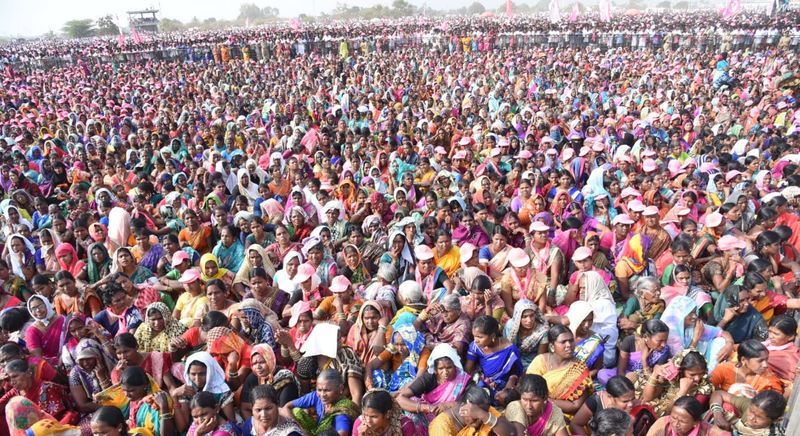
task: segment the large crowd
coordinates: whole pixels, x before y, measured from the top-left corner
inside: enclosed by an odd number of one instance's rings
[[[580,435],[631,436],[783,435],[799,359],[797,311],[800,307],[800,110],[798,102],[800,15],[739,15],[725,21],[708,12],[619,16],[607,23],[586,18],[554,24],[541,17],[350,22],[157,35],[125,50],[150,50],[175,45],[215,48],[201,61],[100,62],[98,57],[123,51],[111,38],[0,46],[0,193],[0,414],[0,435],[285,436],[311,435],[396,436]],[[498,34],[659,31],[659,44],[496,44]],[[449,43],[426,48],[385,45],[377,35],[413,34],[436,24]],[[720,46],[702,46],[675,36],[710,28],[727,35]],[[339,40],[333,51],[304,51],[299,35],[306,40]],[[70,55],[71,61],[57,68],[40,68],[35,59]]]

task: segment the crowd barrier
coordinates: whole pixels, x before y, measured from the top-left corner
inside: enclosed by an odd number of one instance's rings
[[[624,33],[566,32],[498,34],[492,37],[478,36],[446,36],[430,34],[402,35],[383,37],[284,42],[264,41],[241,44],[230,44],[202,45],[165,48],[142,51],[123,51],[109,55],[77,55],[23,60],[17,59],[0,60],[0,63],[10,63],[18,72],[33,69],[48,69],[75,64],[80,59],[89,64],[141,62],[152,60],[195,62],[207,62],[246,58],[254,60],[276,57],[292,57],[313,54],[325,55],[360,52],[364,53],[393,51],[413,48],[419,50],[453,54],[467,52],[540,47],[567,48],[597,47],[602,49],[617,48],[638,50],[653,49],[696,49],[703,51],[764,50],[770,48],[797,51],[800,46],[800,31],[771,31],[717,33],[683,33],[679,32],[661,33],[628,32]]]

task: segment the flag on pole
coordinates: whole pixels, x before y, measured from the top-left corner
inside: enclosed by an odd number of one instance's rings
[[[139,44],[143,43],[143,39],[142,37],[139,33],[135,26],[131,26],[131,37],[134,43]]]
[[[576,22],[578,18],[579,14],[579,7],[578,3],[574,3],[572,9],[569,19],[570,22]]]
[[[560,7],[559,0],[550,0],[548,8],[549,8],[550,22],[553,23],[558,23],[560,20]]]
[[[600,17],[602,21],[611,21],[611,0],[600,0],[599,5],[599,9]]]
[[[289,23],[291,28],[296,31],[300,29],[301,25],[300,19],[294,18],[292,19],[291,19]]]
[[[124,47],[125,45],[125,37],[121,30],[120,29],[120,33],[119,33],[117,42],[119,47]]]
[[[506,3],[506,16],[510,18],[513,14],[512,8],[513,10],[513,5],[511,0],[507,0]]]

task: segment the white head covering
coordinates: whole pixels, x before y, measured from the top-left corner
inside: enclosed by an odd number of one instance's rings
[[[252,205],[259,197],[258,186],[252,180],[250,176],[249,171],[245,168],[240,168],[237,174],[237,183],[239,190],[239,194],[245,196]],[[242,177],[247,175],[248,179],[248,184],[246,187],[242,182]]]
[[[214,394],[221,394],[231,391],[226,383],[224,371],[216,360],[208,352],[202,351],[193,354],[186,360],[184,372],[184,378],[186,383],[197,389],[194,385],[189,376],[189,370],[193,362],[200,362],[205,366],[207,371],[206,376],[206,383],[202,390]]]
[[[23,279],[27,280],[27,279],[23,271],[23,261],[20,260],[18,255],[11,250],[11,241],[15,238],[21,239],[29,255],[33,256],[35,252],[35,248],[31,241],[21,234],[15,233],[10,235],[7,241],[10,262],[12,271],[15,275]]]
[[[53,306],[48,300],[48,299],[40,295],[33,295],[28,299],[27,304],[27,308],[29,313],[35,320],[40,322],[45,325],[48,325],[55,315],[55,311]],[[36,317],[31,309],[31,304],[34,299],[37,299],[43,302],[47,311],[46,318],[42,319]]]
[[[339,338],[339,326],[334,324],[326,323],[320,323],[315,326],[301,348],[301,351],[305,357],[310,357],[322,355],[334,359],[337,357]]]
[[[429,373],[433,374],[435,370],[435,363],[438,359],[446,357],[450,359],[457,368],[461,371],[463,371],[461,360],[457,352],[450,344],[444,343],[438,343],[432,351],[428,359],[428,367],[427,369]]]

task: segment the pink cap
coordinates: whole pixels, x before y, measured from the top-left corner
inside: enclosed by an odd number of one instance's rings
[[[307,263],[299,265],[297,273],[293,279],[294,283],[299,284],[304,282],[310,279],[316,272],[315,268],[311,265]]]
[[[466,159],[467,155],[466,151],[462,150],[457,152],[456,152],[453,157],[453,159]]]
[[[744,249],[746,246],[745,242],[738,238],[734,236],[729,235],[725,235],[718,240],[718,246],[721,251],[738,250]]]
[[[533,232],[548,232],[550,231],[550,227],[546,224],[540,221],[533,221],[528,229]]]
[[[646,216],[657,216],[659,215],[659,211],[658,207],[654,206],[647,206],[641,215]]]
[[[682,165],[682,168],[688,168],[689,166],[693,166],[697,167],[697,164],[695,160],[691,158],[689,158],[684,161]]]
[[[517,159],[529,159],[533,157],[532,153],[527,150],[521,150],[516,156]]]
[[[680,206],[676,206],[674,210],[675,210],[675,214],[680,217],[682,216],[686,216],[692,211],[688,208]]]
[[[563,150],[561,157],[563,161],[566,161],[574,157],[575,153],[573,149],[571,148],[567,148]]]
[[[491,152],[490,156],[493,157],[499,156],[502,154],[502,150],[498,148],[495,148],[491,150]]]
[[[425,245],[420,245],[414,248],[414,254],[417,259],[421,261],[432,259],[435,256],[431,248]]]
[[[657,166],[656,162],[652,159],[645,159],[642,164],[642,168],[644,172],[651,172],[656,170]]]
[[[716,212],[714,212],[705,217],[705,226],[711,228],[719,226],[722,222],[723,221],[723,217],[720,213]]]
[[[180,265],[185,261],[189,260],[189,256],[187,252],[180,250],[173,254],[171,264],[173,268],[174,268]]]
[[[735,170],[730,170],[732,171],[728,171],[725,175],[725,178],[726,182],[729,182],[738,176],[742,175],[743,173],[739,171]]]
[[[582,157],[588,155],[591,149],[587,146],[584,146],[580,148],[579,152],[579,156]]]
[[[646,158],[656,156],[657,153],[653,150],[648,149],[643,152],[642,152],[641,156]]]
[[[522,268],[530,265],[530,258],[527,253],[523,250],[515,247],[510,250],[507,256],[509,262],[513,267]]]
[[[290,328],[295,326],[297,323],[300,315],[313,311],[308,301],[300,300],[292,306],[291,311],[291,317],[288,324]]]
[[[199,271],[193,268],[189,268],[182,274],[178,281],[184,284],[188,284],[198,280],[202,277]]]
[[[631,225],[635,223],[634,222],[627,214],[618,214],[612,221],[612,225],[623,224]]]
[[[463,146],[468,145],[469,145],[471,141],[469,137],[464,136],[459,140],[459,144]]]
[[[637,197],[641,196],[641,193],[635,189],[631,187],[627,187],[622,190],[622,191],[620,195],[621,198],[625,198],[630,196],[634,196]]]
[[[447,154],[446,150],[442,147],[441,146],[437,146],[434,150],[434,153],[441,154]]]
[[[605,145],[603,142],[599,141],[595,141],[593,145],[592,143],[591,149],[596,152],[601,152],[605,151]]]
[[[351,281],[346,277],[341,275],[333,278],[331,283],[330,290],[333,293],[341,293],[345,292],[349,289],[351,285]]]
[[[640,200],[636,199],[627,203],[628,209],[635,212],[643,212],[646,208],[644,204],[640,201]]]
[[[592,250],[587,247],[583,246],[576,249],[572,257],[573,261],[581,261],[590,258],[592,255]]]
[[[464,263],[470,260],[474,255],[477,248],[476,246],[472,244],[467,242],[460,246],[459,250],[460,252],[460,263]]]

